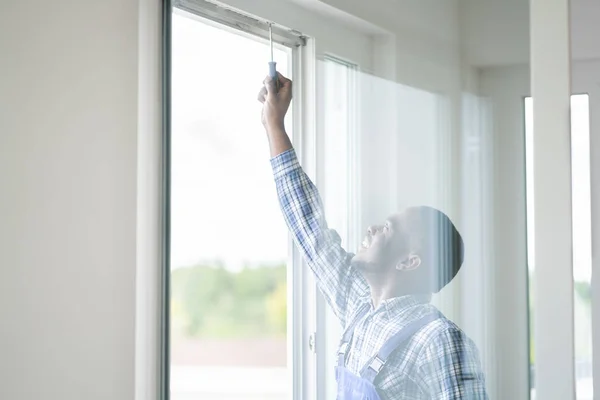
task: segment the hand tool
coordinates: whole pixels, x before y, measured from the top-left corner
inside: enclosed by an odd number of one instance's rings
[[[269,76],[273,79],[275,80],[275,84],[277,89],[279,88],[279,82],[277,78],[276,61],[275,63],[274,59],[272,30],[272,23],[269,23],[269,31],[270,51],[270,55],[269,70]]]

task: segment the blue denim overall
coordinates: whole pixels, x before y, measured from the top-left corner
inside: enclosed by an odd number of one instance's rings
[[[390,355],[401,345],[409,339],[418,331],[426,325],[440,317],[434,314],[428,315],[412,322],[405,327],[386,341],[377,354],[370,359],[357,375],[345,368],[345,357],[353,335],[355,326],[369,312],[367,307],[347,328],[342,339],[338,354],[338,364],[336,368],[337,390],[337,400],[381,400],[374,385],[374,381],[378,374],[386,363]]]

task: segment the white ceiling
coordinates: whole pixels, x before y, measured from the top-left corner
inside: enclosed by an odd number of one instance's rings
[[[523,64],[529,62],[529,0],[461,0],[461,38],[463,55],[468,63],[475,66],[485,66]],[[600,59],[600,0],[571,0],[571,16],[572,58],[576,60]]]
[[[287,0],[324,15],[363,33],[374,35],[390,32],[409,40],[415,35],[427,42],[436,43],[437,48],[454,48],[461,51],[463,59],[469,64],[478,67],[527,64],[529,60],[529,5],[531,0],[331,0]],[[577,60],[600,59],[600,0],[571,0],[571,17],[572,59]]]

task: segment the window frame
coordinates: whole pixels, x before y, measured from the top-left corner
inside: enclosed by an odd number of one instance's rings
[[[172,0],[172,6],[173,10],[178,9],[184,10],[201,18],[210,24],[222,29],[226,27],[238,34],[241,32],[246,36],[254,38],[261,38],[265,40],[269,40],[269,34],[268,25],[270,22],[265,19],[255,18],[226,6],[202,0]],[[299,32],[291,29],[286,29],[277,24],[272,23],[272,34],[273,42],[293,49],[302,46],[306,45],[306,37]]]
[[[159,349],[159,378],[158,397],[162,400],[170,400],[170,269],[170,245],[171,241],[170,216],[171,207],[170,203],[171,149],[171,71],[172,49],[172,18],[173,8],[171,0],[163,0],[162,7],[162,36],[161,41],[162,51],[161,58],[162,74],[161,78],[162,100],[162,144],[160,165],[161,185],[161,190],[160,194],[162,206],[160,219],[161,223],[161,238],[160,285],[160,315],[159,322],[160,326]]]
[[[317,67],[317,62],[330,57],[346,62],[355,67],[355,71],[372,71],[373,56],[372,45],[385,47],[385,42],[374,41],[367,28],[349,27],[335,18],[332,25],[325,30],[318,20],[324,16],[315,14],[316,20],[312,20],[312,11],[302,10],[302,16],[291,16],[294,5],[290,3],[280,22],[310,27],[306,36],[295,30],[287,29],[277,23],[273,25],[273,42],[292,48],[292,67],[294,78],[293,142],[304,170],[319,185],[318,172],[325,166],[318,157],[317,128],[318,113],[317,106],[317,87],[320,79]],[[170,271],[170,208],[171,90],[171,17],[176,8],[189,12],[218,27],[257,39],[268,40],[268,20],[254,16],[272,14],[271,10],[259,5],[247,5],[236,0],[225,0],[217,4],[203,0],[163,0],[162,33],[162,122],[161,197],[162,209],[161,216],[162,234],[160,238],[162,254],[160,276],[160,331],[159,362],[160,380],[159,391],[161,400],[170,399],[169,299]],[[325,393],[317,388],[323,384],[322,368],[330,366],[326,361],[332,358],[325,351],[321,341],[326,339],[326,325],[323,320],[326,306],[325,301],[319,296],[314,278],[290,238],[288,245],[289,262],[288,287],[298,289],[288,291],[288,310],[292,312],[288,319],[288,363],[292,399],[326,398]],[[358,110],[359,96],[355,96],[354,105]],[[354,89],[358,91],[360,85],[356,81]],[[360,225],[360,217],[357,213],[356,223]],[[360,149],[357,144],[354,150],[358,153]],[[355,42],[360,35],[360,43]],[[379,32],[379,37],[386,35]]]
[[[172,14],[179,9],[198,17],[200,23],[204,23],[259,41],[268,41],[269,37],[268,23],[203,0],[165,0],[163,10],[163,142],[162,175],[163,187],[162,200],[163,204],[162,219],[163,225],[161,289],[160,390],[160,398],[164,400],[170,399],[170,322],[170,276],[171,272],[170,251],[171,237],[170,233],[171,159],[171,79]],[[302,380],[306,367],[303,362],[306,358],[303,341],[297,339],[305,336],[304,327],[307,320],[305,286],[304,268],[298,267],[302,261],[289,236],[288,243],[288,288],[299,288],[299,290],[288,290],[288,311],[291,311],[288,321],[287,346],[289,379],[291,383],[291,396],[294,400],[303,398],[302,394],[306,391],[306,382]],[[273,43],[291,48],[292,69],[295,83],[294,88],[294,104],[292,116],[293,132],[292,140],[300,158],[306,149],[303,131],[304,120],[302,109],[305,95],[301,89],[305,80],[302,73],[310,53],[305,50],[307,46],[307,38],[295,31],[287,30],[273,23]]]
[[[522,96],[521,102],[524,119],[523,126],[523,131],[525,151],[525,163],[526,225],[527,271],[527,287],[528,307],[527,311],[528,331],[527,345],[528,349],[529,384],[530,388],[529,399],[537,398],[535,373],[537,363],[531,363],[530,357],[532,345],[535,349],[535,342],[536,336],[532,336],[535,320],[531,316],[530,306],[535,306],[537,302],[535,298],[531,300],[535,269],[535,259],[532,263],[532,254],[535,258],[535,188],[533,184],[535,180],[534,165],[535,152],[533,118],[533,95]],[[588,156],[590,161],[589,168],[589,182],[590,196],[592,196],[592,159],[593,155],[592,144],[593,127],[592,122],[592,97],[589,91],[577,91],[572,89],[570,97],[569,126],[569,139],[571,186],[570,190],[571,202],[571,208],[570,212],[572,228],[571,239],[572,252],[571,257],[572,278],[573,286],[577,281],[575,277],[575,250],[574,246],[575,236],[574,224],[575,220],[574,214],[576,205],[574,204],[575,194],[573,184],[573,159],[577,156],[573,152],[573,101],[579,97],[585,97],[587,102],[588,122]],[[574,373],[575,396],[579,396],[577,389],[579,379],[577,365],[578,357],[574,349],[573,367]],[[573,348],[576,349],[577,341],[576,333],[578,329],[574,299],[576,295],[574,292],[573,305],[574,325]],[[594,351],[593,335],[594,305],[592,300],[590,318],[592,322],[591,330],[592,340],[592,360]],[[590,249],[593,256],[594,224],[590,219]],[[593,208],[593,198],[590,198],[590,215]],[[589,282],[590,287],[594,287],[592,274]],[[594,263],[592,255],[590,266],[593,272]],[[595,368],[592,364],[592,381]]]

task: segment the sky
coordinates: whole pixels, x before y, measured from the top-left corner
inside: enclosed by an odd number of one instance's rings
[[[247,263],[280,263],[287,259],[288,243],[287,230],[280,212],[269,161],[268,143],[261,121],[261,105],[257,100],[257,95],[267,74],[270,51],[267,45],[196,21],[178,13],[173,14],[172,119],[172,264],[174,268],[191,265],[201,261],[222,260],[228,268],[236,269]],[[276,48],[274,56],[280,72],[285,75],[288,71],[289,53]]]

